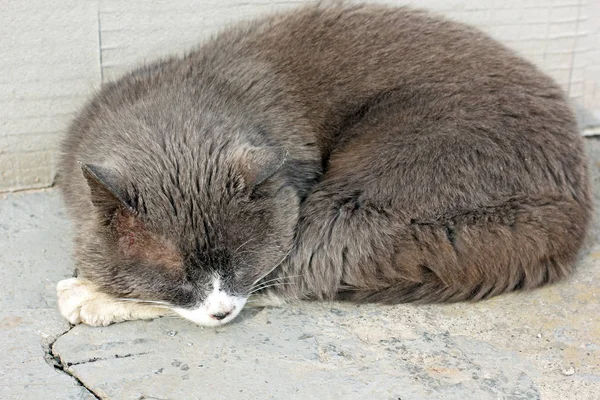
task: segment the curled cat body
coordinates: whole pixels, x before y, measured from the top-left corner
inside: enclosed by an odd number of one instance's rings
[[[559,280],[571,272],[586,235],[591,208],[585,153],[575,120],[560,87],[531,64],[477,29],[418,10],[377,5],[311,5],[233,26],[185,56],[156,61],[103,86],[74,120],[62,145],[58,180],[75,229],[75,259],[80,276],[58,283],[59,307],[68,320],[96,325],[174,313],[202,325],[221,325],[234,319],[250,297],[392,303],[479,300],[513,290],[530,289]]]

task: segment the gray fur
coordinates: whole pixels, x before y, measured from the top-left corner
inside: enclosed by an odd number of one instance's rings
[[[226,291],[245,296],[257,281],[280,283],[266,290],[285,297],[396,303],[410,301],[434,302],[479,299],[518,289],[533,288],[566,277],[584,240],[591,210],[585,157],[575,120],[559,87],[532,65],[476,29],[412,9],[372,6],[310,6],[233,27],[184,57],[163,60],[138,69],[101,89],[74,121],[63,144],[59,172],[60,184],[76,230],[75,255],[81,273],[111,295],[163,301],[185,308],[202,300],[214,272],[223,277]]]

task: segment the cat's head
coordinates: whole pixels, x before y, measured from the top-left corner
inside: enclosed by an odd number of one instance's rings
[[[234,149],[208,145],[206,151],[194,159],[184,159],[185,155],[177,155],[162,170],[154,164],[145,166],[127,162],[96,164],[80,164],[90,190],[97,223],[92,242],[91,277],[114,296],[162,304],[174,310],[185,318],[202,325],[213,326],[224,324],[236,317],[257,285],[286,258],[292,246],[298,213],[299,201],[296,191],[287,184],[281,173],[287,154],[279,147],[259,147],[247,145]]]

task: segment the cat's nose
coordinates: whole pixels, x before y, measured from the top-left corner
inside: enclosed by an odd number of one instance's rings
[[[225,318],[230,314],[231,314],[231,310],[229,311],[222,311],[215,313],[210,314],[211,318],[218,320],[221,320]]]

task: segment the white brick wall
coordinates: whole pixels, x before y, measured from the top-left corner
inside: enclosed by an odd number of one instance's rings
[[[0,190],[49,186],[54,173],[53,162],[57,141],[69,118],[91,92],[92,88],[99,85],[100,73],[98,39],[97,5],[92,2],[72,0],[41,0],[35,1],[1,0],[0,5]]]
[[[135,64],[169,54],[186,50],[229,24],[274,10],[293,7],[307,1],[229,0],[0,0],[0,191],[49,186],[53,180],[57,141],[74,112],[102,81],[115,78]],[[477,25],[517,50],[548,72],[567,90],[579,113],[582,124],[592,126],[600,122],[600,1],[596,0],[413,0],[379,0],[390,4],[409,4],[435,10],[454,19]]]

